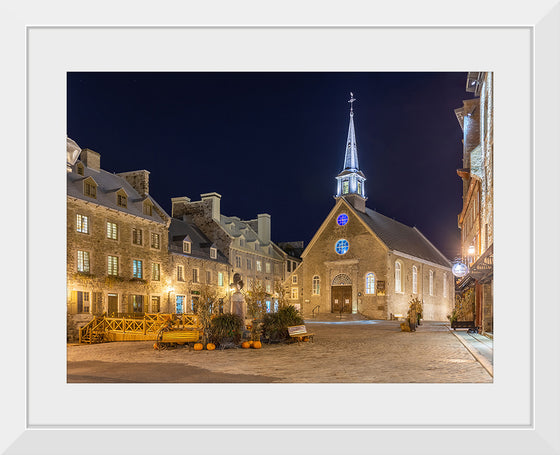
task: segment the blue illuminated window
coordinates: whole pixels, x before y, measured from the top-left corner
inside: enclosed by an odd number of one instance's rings
[[[343,213],[338,216],[337,221],[338,225],[343,226],[348,223],[348,216],[344,213]]]
[[[342,240],[338,240],[335,246],[335,251],[339,254],[341,255],[346,253],[348,251],[349,245],[347,240],[341,239]]]

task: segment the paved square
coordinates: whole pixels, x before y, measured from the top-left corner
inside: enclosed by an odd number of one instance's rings
[[[348,383],[492,383],[492,378],[444,324],[425,322],[413,333],[401,332],[397,321],[353,321],[355,322],[306,323],[309,330],[315,332],[315,342],[263,345],[262,349],[234,349],[198,352],[184,347],[162,351],[152,350],[153,342],[128,342],[68,346],[68,382],[186,382],[214,382]]]

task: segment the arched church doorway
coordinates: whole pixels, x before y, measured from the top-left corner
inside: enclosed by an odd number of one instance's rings
[[[334,277],[331,287],[331,307],[333,313],[352,313],[352,282],[349,276],[345,274],[339,274]]]

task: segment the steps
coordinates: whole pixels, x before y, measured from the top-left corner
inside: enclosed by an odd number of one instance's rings
[[[346,313],[320,313],[315,315],[315,317],[309,316],[305,318],[306,320],[320,322],[325,322],[348,321],[364,321],[370,319],[359,313],[352,314]]]

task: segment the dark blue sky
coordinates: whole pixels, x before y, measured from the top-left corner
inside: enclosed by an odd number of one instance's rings
[[[113,173],[147,168],[150,172],[150,194],[170,213],[170,197],[185,196],[198,201],[201,193],[216,191],[222,195],[221,213],[246,219],[255,218],[258,213],[270,213],[272,217],[272,236],[274,241],[310,240],[334,204],[335,177],[342,169],[349,118],[349,91],[354,93],[355,122],[360,166],[366,177],[367,206],[411,226],[416,226],[450,259],[459,253],[457,215],[461,209],[461,181],[455,171],[462,166],[462,132],[453,111],[472,95],[465,91],[467,73],[217,73],[68,73],[67,134],[82,147],[100,152],[102,168]]]

